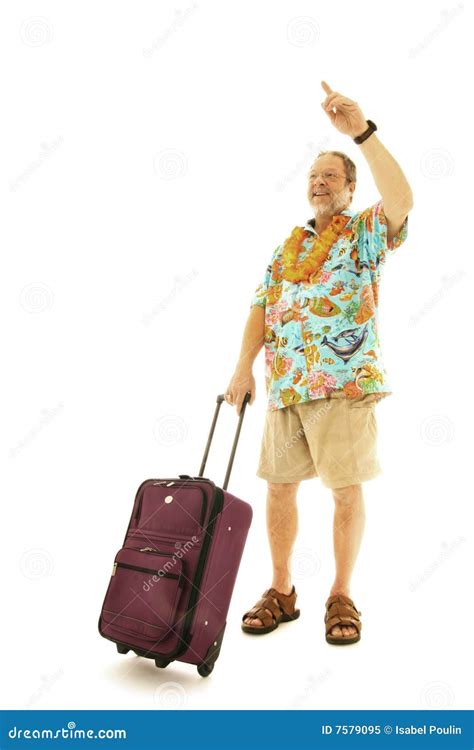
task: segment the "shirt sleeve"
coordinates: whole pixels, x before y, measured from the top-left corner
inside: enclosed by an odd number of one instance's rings
[[[254,292],[253,297],[251,300],[250,308],[257,305],[265,309],[267,293],[272,279],[272,273],[275,260],[280,247],[277,247],[274,252],[271,260],[266,269],[263,279],[256,288]]]
[[[397,248],[399,248],[407,238],[408,232],[408,214],[403,224],[394,237],[389,242],[387,239],[387,221],[384,213],[383,204],[383,200],[380,200],[369,208],[361,213],[360,218],[362,222],[362,229],[365,236],[365,245],[370,257],[379,263],[385,263],[388,256],[393,254]]]

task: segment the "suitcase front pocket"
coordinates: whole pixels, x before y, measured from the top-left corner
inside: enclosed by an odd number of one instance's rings
[[[182,590],[181,581],[182,570],[180,561],[165,553],[150,553],[124,547],[117,555],[114,564],[111,578],[102,610],[102,629],[105,635],[115,639],[121,634],[138,637],[146,641],[157,643],[164,639],[173,627],[179,597]]]

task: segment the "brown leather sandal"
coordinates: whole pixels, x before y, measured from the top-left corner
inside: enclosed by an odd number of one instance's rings
[[[360,633],[362,626],[359,616],[363,613],[358,611],[351,598],[341,594],[336,594],[329,597],[326,603],[326,612],[324,620],[326,627],[326,641],[331,644],[338,645],[352,644],[360,640]],[[349,637],[342,635],[338,637],[330,634],[331,629],[337,625],[351,625],[355,627],[357,631],[356,635]]]
[[[258,634],[264,634],[275,630],[281,622],[285,622],[296,620],[300,615],[300,610],[295,608],[295,604],[297,595],[293,584],[292,590],[288,596],[272,588],[265,590],[262,596],[252,609],[245,613],[242,618],[242,630],[247,633]],[[246,618],[254,619],[258,619],[264,624],[260,625],[252,625],[243,623]]]

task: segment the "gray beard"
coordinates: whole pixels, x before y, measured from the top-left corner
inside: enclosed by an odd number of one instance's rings
[[[331,194],[329,203],[324,206],[313,207],[315,216],[317,218],[326,218],[339,213],[343,210],[348,207],[351,197],[348,186],[341,191],[335,195]]]

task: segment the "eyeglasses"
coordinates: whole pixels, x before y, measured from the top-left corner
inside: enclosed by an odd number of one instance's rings
[[[338,173],[331,170],[327,170],[320,173],[323,178],[326,182],[334,182],[341,178],[347,179],[346,175],[342,175]],[[310,173],[308,180],[316,180],[319,174],[314,173]]]

